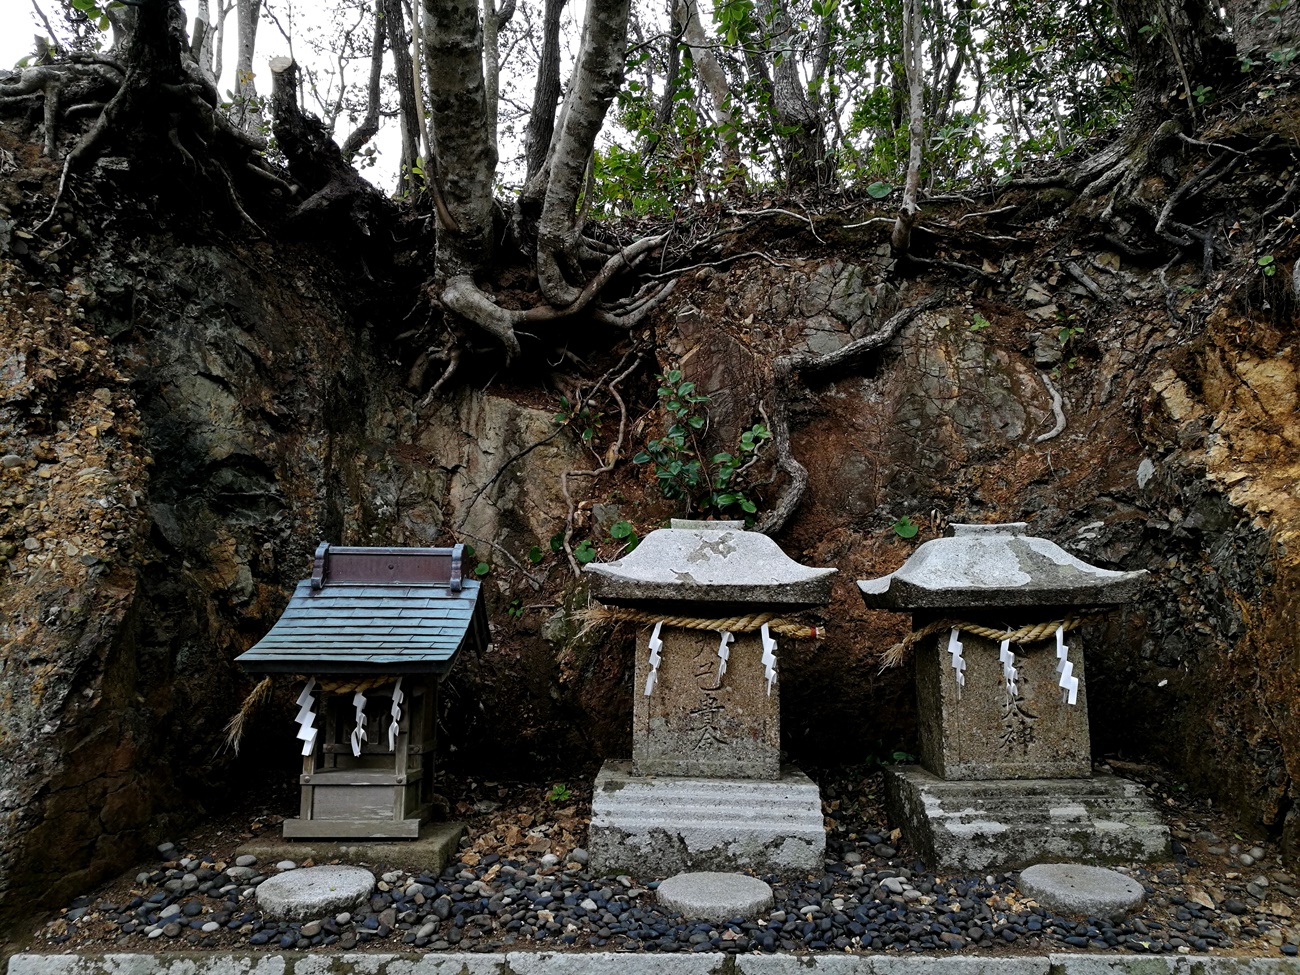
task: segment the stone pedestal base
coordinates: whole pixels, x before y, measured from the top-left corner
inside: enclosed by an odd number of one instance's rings
[[[629,873],[641,878],[664,877],[686,871],[750,869],[758,874],[795,874],[824,869],[825,836],[819,788],[801,771],[787,765],[776,781],[633,775],[631,762],[606,762],[595,780],[588,849],[592,868],[598,875]]]
[[[927,864],[937,871],[980,871],[1021,867],[1044,861],[1152,861],[1169,857],[1169,831],[1139,785],[1107,774],[1085,779],[1026,779],[978,781],[945,781],[918,766],[900,766],[887,771],[886,792],[890,815]]]

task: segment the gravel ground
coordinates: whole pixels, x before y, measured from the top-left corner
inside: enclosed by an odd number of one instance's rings
[[[1208,813],[1153,785],[1156,800],[1168,809],[1175,837],[1174,858],[1169,864],[1120,866],[1143,885],[1149,897],[1144,910],[1122,922],[1057,915],[1019,894],[1016,872],[971,876],[935,875],[912,857],[885,821],[879,805],[880,777],[868,770],[840,771],[821,778],[829,839],[824,873],[797,879],[762,877],[774,887],[775,908],[756,919],[709,923],[686,918],[656,905],[657,877],[594,877],[582,847],[590,795],[540,786],[476,782],[455,783],[454,814],[470,824],[457,861],[438,875],[404,873],[371,863],[379,882],[371,903],[358,910],[299,923],[265,920],[257,908],[256,886],[269,876],[312,863],[259,863],[237,853],[238,843],[278,824],[277,816],[243,814],[159,849],[160,859],[72,903],[37,932],[28,950],[282,949],[488,951],[534,947],[668,952],[949,951],[1042,952],[1068,950],[1168,953],[1297,954],[1300,943],[1296,881],[1265,847],[1240,841]]]

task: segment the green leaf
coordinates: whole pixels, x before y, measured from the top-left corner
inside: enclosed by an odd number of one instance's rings
[[[752,502],[746,499],[741,499],[740,506],[747,514],[754,514],[756,511],[756,505]]]
[[[588,564],[596,558],[596,552],[594,546],[590,540],[584,540],[574,549],[574,558],[581,564]]]
[[[633,463],[640,464],[648,463],[653,459],[650,454],[642,450],[633,457]]]
[[[866,187],[866,192],[874,199],[882,199],[887,196],[893,191],[894,187],[890,184],[880,181],[876,181]]]
[[[912,522],[907,515],[904,515],[891,526],[898,536],[904,539],[910,539],[916,536],[919,530],[919,526]]]
[[[475,555],[475,549],[473,545],[465,544],[463,551],[463,557],[467,560],[473,559]]]
[[[485,562],[479,562],[476,566],[474,570],[475,575],[481,578],[487,576],[491,570],[491,566]]]
[[[989,327],[991,323],[979,312],[975,312],[972,316],[972,321],[969,327],[969,331],[977,331],[984,328]]]
[[[692,428],[698,430],[702,428],[705,422],[704,418],[696,416],[691,416],[687,422]]]
[[[531,563],[536,564],[540,563],[544,557],[544,554],[539,546],[534,545],[528,552],[528,557]]]
[[[610,526],[610,534],[612,538],[617,539],[627,538],[634,533],[634,528],[632,524],[625,520],[621,520]]]
[[[1257,265],[1261,267],[1267,267],[1274,264],[1275,260],[1274,256],[1270,254],[1264,255],[1257,259]]]
[[[558,553],[563,549],[563,545],[564,537],[563,533],[556,533],[549,541],[549,545],[552,551]]]

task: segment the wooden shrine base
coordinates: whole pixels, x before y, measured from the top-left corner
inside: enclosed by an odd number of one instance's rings
[[[321,840],[317,839],[287,840],[278,833],[252,840],[238,847],[234,855],[250,854],[257,857],[260,865],[271,865],[282,860],[291,860],[297,864],[311,858],[318,865],[338,860],[347,863],[385,864],[390,867],[433,876],[440,872],[455,854],[465,830],[464,822],[425,822],[420,828],[418,837],[408,840],[377,840],[365,839]]]

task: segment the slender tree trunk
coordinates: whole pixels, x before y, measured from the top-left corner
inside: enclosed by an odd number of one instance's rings
[[[681,39],[684,33],[684,24],[678,16],[680,4],[675,3],[669,33],[666,39],[667,51],[664,92],[656,108],[654,122],[640,149],[640,156],[644,162],[648,162],[666,132],[671,126],[674,105],[680,88],[681,50]]]
[[[226,26],[228,22],[228,17],[234,6],[234,0],[217,0],[218,13],[215,25],[215,40],[213,54],[212,74],[213,85],[218,84],[223,73],[224,44],[226,36]]]
[[[630,0],[588,0],[576,77],[567,96],[562,127],[549,160],[549,177],[538,228],[537,265],[539,284],[546,299],[559,308],[576,302],[580,291],[566,281],[559,261],[572,253],[577,243],[576,208],[588,161],[608,109],[623,84]]]
[[[740,179],[740,156],[739,131],[731,105],[730,88],[726,75],[711,47],[700,18],[697,0],[674,0],[676,14],[684,24],[683,40],[688,47],[693,67],[708,93],[715,114],[724,170]]]
[[[793,41],[793,28],[783,0],[768,0],[772,37],[769,46],[773,63],[773,107],[776,121],[792,133],[787,137],[790,148],[786,176],[790,187],[815,186],[823,182],[823,155],[818,117],[808,101],[798,74]]]
[[[416,79],[406,35],[401,0],[380,0],[382,17],[395,65],[396,87],[398,92],[402,154],[401,172],[399,189],[407,193],[415,192],[419,184],[413,171],[419,152],[420,127],[415,98]]]
[[[253,131],[261,128],[263,117],[257,98],[253,66],[256,38],[260,12],[260,0],[237,0],[238,53],[236,71],[236,92],[242,103],[242,124],[246,131]]]
[[[516,10],[516,0],[508,0],[498,11],[495,0],[482,0],[483,8],[484,60],[488,128],[493,147],[497,148],[497,131],[499,115],[499,85],[500,63],[499,32],[508,22]]]
[[[209,0],[199,0],[197,7],[195,33],[199,30],[197,21],[202,21],[205,26],[202,43],[195,53],[200,68],[209,79],[215,84],[216,77],[214,73],[213,62],[214,32],[215,28],[210,9]]]
[[[561,16],[566,0],[545,0],[543,19],[541,51],[534,97],[525,135],[526,181],[530,180],[542,170],[549,151],[554,129],[556,110],[560,95],[560,60],[559,37]]]
[[[923,97],[921,76],[919,27],[920,19],[920,0],[903,0],[902,50],[909,93],[909,161],[901,206],[891,237],[891,245],[896,254],[906,254],[910,248],[911,233],[919,209],[917,199],[920,183],[920,172],[925,135]]]
[[[350,162],[359,150],[377,133],[379,126],[380,92],[382,77],[385,29],[383,15],[376,10],[372,40],[371,69],[367,91],[367,113],[361,124],[348,137],[341,147],[344,158]]]

